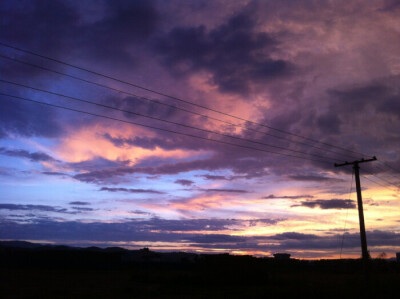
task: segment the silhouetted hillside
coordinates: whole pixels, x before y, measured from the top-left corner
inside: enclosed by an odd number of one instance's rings
[[[2,298],[24,298],[28,297],[47,298],[71,298],[82,297],[105,298],[269,298],[281,298],[289,296],[304,297],[334,298],[352,296],[358,299],[361,293],[367,298],[392,298],[399,290],[400,272],[398,263],[385,260],[372,260],[369,266],[369,281],[365,280],[361,260],[331,260],[309,261],[291,259],[285,260],[247,256],[235,256],[227,254],[198,254],[178,252],[170,253],[154,252],[146,248],[139,250],[128,250],[116,247],[102,249],[97,247],[79,248],[64,246],[40,245],[25,242],[13,241],[0,243],[0,259],[2,288],[0,294]]]

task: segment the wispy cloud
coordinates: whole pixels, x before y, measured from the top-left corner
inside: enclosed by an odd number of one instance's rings
[[[80,201],[72,201],[74,202],[69,202],[70,205],[89,205],[92,203]]]
[[[140,189],[122,188],[115,188],[103,187],[98,191],[116,192],[136,193],[144,193],[161,194],[165,194],[165,192],[149,189]]]
[[[283,195],[281,196],[277,195],[271,194],[269,195],[261,198],[264,199],[295,199],[308,198],[312,198],[315,196],[311,195]]]
[[[41,161],[50,162],[60,162],[47,154],[42,152],[30,152],[25,150],[19,149],[9,149],[2,147],[0,149],[0,154],[3,155],[14,157],[25,158],[30,160],[34,162],[43,162]]]
[[[194,181],[189,180],[185,179],[178,179],[180,180],[177,180],[173,183],[179,184],[183,186],[190,186],[195,183],[194,182]]]
[[[12,210],[31,211],[52,212],[69,214],[73,214],[75,212],[68,211],[68,209],[64,208],[51,206],[45,205],[35,205],[29,204],[25,205],[17,204],[0,204],[0,209],[7,210]]]
[[[290,207],[297,207],[301,206],[311,208],[315,208],[317,207],[321,209],[338,209],[355,208],[356,206],[354,201],[353,200],[345,199],[330,199],[324,200],[320,199],[316,199],[316,200],[303,201],[298,204],[293,205]]]

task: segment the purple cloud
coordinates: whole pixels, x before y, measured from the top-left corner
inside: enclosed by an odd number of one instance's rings
[[[161,194],[165,194],[165,192],[158,191],[149,189],[141,189],[123,188],[116,188],[102,187],[99,191],[118,192],[137,193],[142,193]]]
[[[347,199],[330,199],[326,200],[318,199],[316,200],[303,201],[299,203],[301,204],[292,205],[291,207],[295,207],[302,206],[310,208],[315,208],[317,207],[321,209],[340,209],[355,208],[356,206],[355,201]]]
[[[59,161],[55,159],[49,155],[45,153],[41,152],[30,152],[25,150],[19,149],[13,150],[15,149],[9,149],[2,147],[0,149],[0,154],[13,157],[26,158],[34,162],[39,162],[44,161],[49,162],[49,161],[53,162],[57,162]]]
[[[192,186],[190,185],[194,184],[194,182],[190,180],[182,179],[178,179],[180,180],[177,180],[173,183],[179,184],[183,186]]]

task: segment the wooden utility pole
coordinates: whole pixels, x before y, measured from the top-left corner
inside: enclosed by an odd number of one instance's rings
[[[371,159],[366,159],[368,160],[363,159],[356,161],[351,162],[347,162],[340,164],[334,163],[335,167],[339,167],[349,165],[353,165],[355,176],[357,195],[357,202],[359,217],[360,234],[361,240],[362,254],[362,258],[365,262],[369,259],[369,255],[367,247],[367,243],[365,227],[362,198],[361,189],[360,179],[359,174],[359,168],[360,170],[359,164],[362,163],[369,162],[377,160],[375,156]]]

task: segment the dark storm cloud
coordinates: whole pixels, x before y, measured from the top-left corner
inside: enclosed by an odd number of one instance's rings
[[[149,189],[142,189],[120,188],[116,188],[102,187],[99,191],[118,192],[137,193],[144,193],[161,194],[165,194],[165,192],[158,191]]]
[[[177,180],[173,183],[179,184],[183,186],[192,186],[190,185],[194,184],[194,182],[190,180],[182,179],[178,179],[180,180]]]
[[[17,149],[19,150],[7,149],[1,146],[0,150],[0,154],[13,157],[26,158],[34,162],[39,162],[43,161],[52,162],[58,162],[58,160],[57,160],[45,153],[41,152],[30,152],[25,150]]]
[[[396,116],[399,118],[400,118],[400,91],[399,94],[388,97],[382,101],[382,102],[378,107],[378,111],[391,115]]]
[[[347,199],[334,199],[324,200],[318,199],[316,200],[303,201],[299,203],[301,204],[292,205],[291,207],[295,207],[302,206],[310,208],[315,208],[317,207],[321,209],[341,209],[354,208],[356,207],[355,202],[355,201]]]
[[[371,83],[371,84],[359,87],[355,87],[346,89],[338,90],[329,90],[329,94],[333,96],[343,103],[346,103],[346,105],[340,105],[340,108],[345,108],[350,113],[356,112],[364,109],[366,105],[373,103],[377,103],[381,101],[385,97],[389,94],[389,90],[387,86],[375,83]]]
[[[154,5],[154,1],[122,1],[124,0],[117,1],[109,0],[105,2],[104,15],[96,21],[77,28],[78,39],[84,52],[82,55],[88,59],[94,61],[98,59],[123,67],[133,66],[140,62],[135,57],[129,53],[128,47],[144,41],[156,30],[159,22],[159,15]]]
[[[332,98],[329,112],[333,118],[338,115],[348,118],[362,121],[364,127],[368,128],[373,133],[374,127],[378,125],[384,128],[385,124],[377,118],[380,114],[388,117],[392,116],[400,118],[400,90],[398,87],[400,80],[400,76],[389,76],[389,77],[368,82],[362,85],[327,90],[327,94]],[[389,126],[385,129],[389,134],[392,130],[394,132],[399,129],[398,123],[392,121]],[[374,122],[371,122],[371,115],[374,115]],[[369,109],[370,113],[360,113]],[[382,136],[386,137],[384,133]]]
[[[39,0],[33,1],[5,1],[0,7],[0,13],[2,17],[2,25],[4,30],[2,30],[0,36],[2,40],[18,44],[23,44],[29,47],[35,46],[41,49],[45,49],[49,53],[54,53],[62,50],[66,45],[66,39],[72,37],[79,19],[77,11],[66,2],[55,0],[53,1]]]
[[[156,30],[159,18],[152,1],[118,1],[108,0],[101,3],[82,4],[79,9],[75,3],[66,1],[55,1],[36,0],[32,1],[7,2],[7,5],[1,5],[2,24],[4,29],[0,35],[1,40],[17,45],[23,45],[28,48],[35,49],[49,55],[58,57],[67,51],[72,52],[77,51],[76,44],[79,44],[80,55],[89,59],[100,59],[104,62],[110,60],[116,63],[132,64],[134,59],[128,53],[127,46],[144,40]]]
[[[160,37],[156,44],[155,48],[161,56],[165,65],[177,74],[182,74],[204,70],[211,72],[213,76],[212,83],[217,84],[220,90],[224,92],[248,93],[251,83],[256,82],[264,83],[287,74],[291,68],[290,64],[284,60],[272,59],[270,55],[277,43],[275,38],[267,34],[256,30],[256,23],[251,14],[242,12],[229,19],[227,23],[207,32],[206,26],[190,27],[177,27],[171,30],[166,36]]]
[[[317,119],[317,123],[320,130],[325,133],[330,134],[338,134],[340,133],[340,129],[341,121],[337,114],[327,113],[326,114],[320,115]]]
[[[55,1],[36,0],[34,1],[3,1],[0,5],[0,17],[2,21],[2,29],[0,33],[1,42],[37,52],[53,58],[70,61],[72,57],[89,60],[107,62],[126,67],[132,66],[136,60],[129,53],[128,46],[147,38],[156,28],[158,21],[158,15],[152,1],[105,1],[101,3],[83,4],[79,6],[72,2],[53,0]],[[13,134],[30,137],[35,136],[55,138],[61,135],[63,131],[57,121],[56,112],[52,109],[38,105],[17,102],[5,96],[0,96],[2,103],[2,108],[0,112],[0,139]],[[0,59],[2,73],[10,79],[15,78],[26,78],[32,81],[41,78],[46,78],[47,72]],[[49,62],[45,60],[38,60],[34,57],[0,46],[1,53],[13,56],[17,53],[25,56],[22,60],[46,66]],[[51,64],[51,68],[62,72],[62,66]]]
[[[400,2],[397,0],[384,0],[382,4],[383,6],[378,10],[381,11],[391,13],[396,13],[400,8]]]

